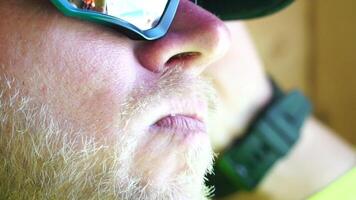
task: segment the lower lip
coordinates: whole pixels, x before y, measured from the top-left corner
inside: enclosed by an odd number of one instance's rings
[[[152,128],[164,129],[165,130],[179,134],[190,135],[190,134],[201,133],[206,133],[206,128],[205,123],[204,123],[200,120],[192,116],[178,115],[174,115],[176,116],[168,116],[161,119],[154,124],[153,123]]]

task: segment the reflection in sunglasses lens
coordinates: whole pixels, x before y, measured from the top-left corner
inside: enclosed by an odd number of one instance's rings
[[[133,25],[142,30],[147,30],[155,27],[161,18],[163,14],[167,4],[169,0],[68,0],[75,8],[87,11],[93,11],[102,13],[111,16],[118,18]]]

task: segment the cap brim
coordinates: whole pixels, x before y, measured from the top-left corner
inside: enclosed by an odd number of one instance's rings
[[[225,20],[248,19],[269,15],[283,9],[284,8],[292,3],[295,0],[198,0],[198,5],[211,12],[218,16],[220,19]]]

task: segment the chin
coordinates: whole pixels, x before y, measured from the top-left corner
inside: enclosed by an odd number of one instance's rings
[[[211,189],[205,186],[204,181],[205,174],[212,172],[213,152],[208,138],[206,133],[198,132],[192,133],[187,135],[176,131],[164,131],[155,129],[151,129],[141,134],[136,133],[130,135],[142,135],[140,139],[134,141],[138,141],[135,145],[136,147],[131,154],[131,158],[129,162],[128,178],[121,178],[121,180],[130,179],[129,183],[133,187],[129,190],[137,192],[130,192],[131,199],[198,199],[196,200],[205,199],[211,194]],[[117,185],[126,185],[121,182]]]

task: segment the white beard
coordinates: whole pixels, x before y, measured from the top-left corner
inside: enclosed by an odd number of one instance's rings
[[[147,175],[157,173],[157,168],[144,169],[150,158],[158,158],[155,152],[145,152],[143,162],[137,163],[137,159],[140,139],[144,133],[137,130],[130,120],[143,114],[146,108],[158,99],[185,92],[191,83],[179,84],[187,80],[174,83],[178,79],[182,79],[182,76],[173,77],[176,71],[166,73],[167,78],[163,77],[160,84],[155,89],[159,92],[149,91],[155,94],[146,95],[145,101],[141,99],[140,103],[129,101],[122,112],[119,127],[121,131],[114,143],[93,137],[89,137],[84,131],[76,130],[69,123],[59,122],[51,115],[49,110],[45,105],[33,103],[31,98],[23,97],[20,90],[13,86],[15,81],[1,80],[0,117],[0,199],[131,199],[164,200],[207,199],[211,192],[211,188],[207,188],[204,184],[204,175],[211,171],[213,154],[211,147],[201,146],[181,152],[177,152],[177,156],[186,166],[186,170],[176,174],[163,184],[158,184],[152,181]],[[169,146],[170,138],[162,138],[162,145]],[[132,96],[143,91],[139,89]]]

